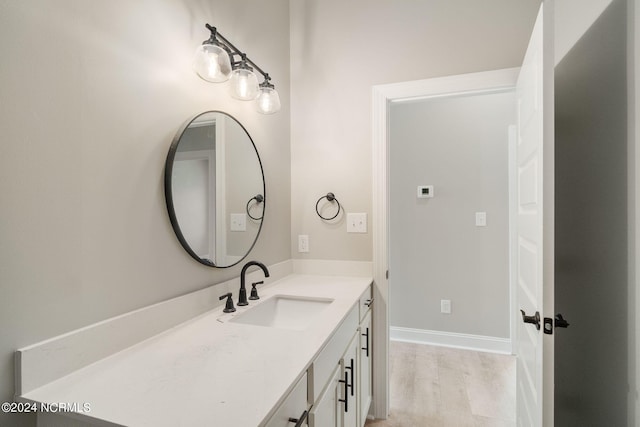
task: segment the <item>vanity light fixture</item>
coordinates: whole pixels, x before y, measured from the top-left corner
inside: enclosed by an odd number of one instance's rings
[[[232,69],[230,80],[230,93],[232,97],[241,100],[251,100],[255,99],[258,93],[258,79],[253,71],[253,68],[247,64],[246,54],[243,53],[239,64]]]
[[[207,24],[207,28],[211,29],[211,35],[209,39],[205,41],[197,48],[193,65],[195,70],[200,77],[209,82],[217,83],[226,81],[229,79],[232,69],[228,48],[223,44],[218,41],[215,28],[211,27]]]
[[[281,106],[279,96],[272,83],[269,75],[217,31],[216,27],[206,24],[206,28],[210,30],[211,36],[198,47],[194,59],[194,69],[199,76],[209,82],[219,83],[229,80],[230,86],[230,93],[233,98],[241,100],[255,100],[257,111],[263,114],[272,114],[280,110]],[[254,70],[261,74],[264,80],[258,85],[258,78]]]

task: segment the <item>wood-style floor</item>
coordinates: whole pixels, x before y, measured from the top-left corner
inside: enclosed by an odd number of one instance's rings
[[[367,420],[366,427],[515,427],[515,356],[391,341],[390,346],[390,417],[386,420]]]

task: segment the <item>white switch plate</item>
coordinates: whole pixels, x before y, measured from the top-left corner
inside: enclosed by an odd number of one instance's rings
[[[486,212],[476,212],[475,215],[475,225],[481,227],[483,227],[487,225],[487,219]]]
[[[241,232],[246,231],[246,214],[242,213],[238,214],[231,214],[230,217],[231,221],[230,230],[232,231],[236,231]]]
[[[298,252],[302,253],[306,253],[309,252],[309,236],[307,235],[298,235]]]
[[[367,213],[347,213],[347,233],[367,233]]]
[[[451,314],[451,300],[441,300],[441,313],[446,314]]]

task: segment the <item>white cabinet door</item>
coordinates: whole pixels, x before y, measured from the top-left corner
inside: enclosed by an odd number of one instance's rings
[[[358,391],[359,397],[359,426],[362,427],[366,420],[372,399],[372,339],[371,316],[371,311],[369,311],[361,322],[359,339],[360,343],[359,350],[359,387]]]
[[[315,403],[309,415],[309,427],[342,427],[342,405],[339,400],[344,387],[340,380],[344,378],[342,367],[338,364],[325,389]]]
[[[357,376],[358,368],[358,348],[359,340],[355,335],[340,363],[342,367],[341,384],[341,399],[343,415],[343,427],[358,427],[358,380]]]
[[[268,427],[293,427],[294,425],[303,426],[308,425],[307,420],[308,411],[307,394],[307,375],[305,374],[298,382],[294,388],[289,394],[285,400],[279,407],[275,413],[265,426]]]

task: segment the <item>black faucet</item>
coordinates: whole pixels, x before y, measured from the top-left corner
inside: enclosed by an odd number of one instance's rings
[[[247,295],[245,285],[245,276],[246,272],[249,267],[254,265],[259,267],[263,270],[265,278],[270,276],[269,272],[267,268],[264,264],[257,261],[248,261],[243,267],[241,271],[241,284],[239,294],[239,299],[237,305],[240,306],[244,306],[248,305]]]

